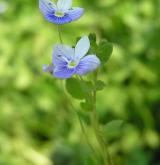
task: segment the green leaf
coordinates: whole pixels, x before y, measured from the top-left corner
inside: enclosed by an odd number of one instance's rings
[[[96,50],[98,49],[98,46],[96,42],[96,34],[95,33],[91,33],[90,35],[89,33],[89,37],[91,48],[90,46],[89,54],[96,54]]]
[[[112,53],[113,49],[113,45],[106,40],[101,40],[103,41],[100,41],[98,48],[96,52],[96,54],[99,58],[100,59],[102,64],[105,64],[109,59]]]
[[[99,80],[98,80],[95,85],[96,92],[97,91],[103,90],[106,85],[103,81]]]
[[[77,99],[84,99],[85,98],[85,94],[83,90],[82,91],[82,86],[80,81],[79,80],[74,78],[71,78],[66,80],[66,84],[64,85],[66,85],[66,89],[69,94],[73,97]]]
[[[123,130],[125,122],[122,120],[114,120],[106,124],[103,128],[103,132],[105,136],[105,137],[110,138],[114,138],[120,136]]]
[[[81,102],[80,105],[83,111],[84,110],[90,111],[91,109],[91,108],[90,104],[89,104],[85,102]]]
[[[84,99],[88,97],[89,93],[91,93],[93,90],[93,86],[91,82],[89,81],[85,81],[73,78],[69,78],[71,79],[67,79],[66,82],[66,89],[69,94],[73,97],[77,99]]]
[[[88,111],[92,111],[93,107],[92,101],[89,96],[88,98],[86,98],[85,102],[81,102],[80,105],[82,109]]]
[[[82,80],[84,81],[81,80],[81,85],[82,89],[87,95],[87,97],[89,93],[90,94],[94,89],[94,87],[91,81],[86,81]]]

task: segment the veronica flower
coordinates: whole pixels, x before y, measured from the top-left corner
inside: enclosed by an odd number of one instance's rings
[[[58,78],[63,79],[69,78],[75,74],[80,75],[84,75],[90,72],[95,70],[100,64],[100,60],[98,59],[96,55],[86,55],[90,47],[90,42],[87,36],[85,36],[81,38],[76,45],[75,48],[70,47],[66,45],[58,44],[55,46],[53,50],[52,65],[48,66],[44,65],[43,68],[43,70],[48,72],[52,72],[54,76]]]
[[[57,4],[48,0],[39,0],[39,5],[40,9],[44,15],[45,19],[50,22],[57,24],[63,24],[68,23],[70,22],[78,19],[83,15],[84,9],[77,7],[72,7],[72,0],[58,0]]]

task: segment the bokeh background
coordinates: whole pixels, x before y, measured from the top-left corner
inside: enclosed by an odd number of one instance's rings
[[[56,26],[45,21],[39,9],[37,0],[0,0],[0,165],[91,165],[95,163],[91,157],[92,153],[89,149],[83,137],[76,114],[70,105],[70,101],[81,111],[76,101],[66,98],[63,87],[63,82],[52,77],[51,75],[42,73],[42,64],[46,64],[51,62],[51,55],[53,44],[59,42]],[[88,0],[86,1],[74,0],[74,6],[80,6],[85,8],[85,15],[79,20],[73,23],[62,26],[63,41],[67,44],[75,45],[76,37],[92,32],[96,32],[99,38],[106,38],[114,44],[114,49],[111,59],[102,70],[101,79],[108,83],[104,91],[100,92],[98,96],[97,110],[99,115],[99,119],[102,124],[114,119],[123,120],[127,123],[123,132],[115,139],[110,139],[110,149],[116,165],[160,165],[160,0]],[[87,112],[81,112],[83,118],[89,125]],[[91,142],[93,137],[90,136]]]

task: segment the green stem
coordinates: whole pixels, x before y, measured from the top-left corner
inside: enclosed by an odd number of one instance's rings
[[[98,142],[100,147],[100,151],[103,157],[103,161],[105,165],[112,165],[112,162],[109,152],[105,143],[102,136],[101,135],[100,130],[99,123],[96,111],[96,89],[95,91],[94,89],[92,98],[93,100],[93,104],[92,119],[92,124],[93,128],[97,141]],[[94,84],[97,80],[97,74],[95,71],[94,76]]]
[[[95,106],[93,107],[92,118],[92,125],[96,138],[98,143],[100,147],[100,152],[103,158],[103,161],[104,165],[107,165],[107,161],[104,149],[104,145],[103,144],[100,136],[99,135],[99,130],[98,126],[99,128],[97,120],[98,122],[98,119],[97,118]],[[93,98],[95,98],[95,94],[93,94]]]
[[[98,155],[95,149],[90,142],[90,141],[86,132],[85,127],[83,123],[83,121],[82,121],[77,109],[76,109],[72,103],[71,101],[70,103],[71,109],[76,111],[73,111],[77,113],[76,114],[78,118],[79,123],[83,134],[86,141],[86,142],[94,154],[95,154],[96,160],[97,162],[99,160]],[[63,82],[65,81],[62,81],[62,85],[64,89],[65,92],[65,90]],[[66,95],[66,97],[69,101],[70,99],[68,97],[67,93]]]
[[[58,35],[59,35],[60,43],[63,44],[63,42],[62,38],[60,25],[57,25]]]
[[[88,145],[95,154],[97,162],[99,158],[97,157],[97,153],[95,149],[90,142],[87,134],[85,130],[85,128],[79,114],[78,115],[78,111],[76,111],[79,121],[81,128],[82,131],[86,141]]]

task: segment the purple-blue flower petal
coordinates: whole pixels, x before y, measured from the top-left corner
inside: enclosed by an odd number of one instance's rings
[[[84,9],[82,8],[77,7],[73,8],[67,11],[67,13],[69,17],[71,20],[72,21],[79,19],[83,14],[84,13]]]
[[[57,10],[56,7],[52,6],[54,5],[49,5],[45,3],[44,4],[44,0],[40,0],[40,1],[39,5],[41,10],[44,14],[45,19],[50,22],[56,24],[63,24],[71,22],[78,19],[83,15],[84,11],[84,9],[82,8],[72,8],[64,12],[64,16],[60,17],[57,17],[55,14]]]
[[[73,59],[74,53],[74,49],[66,45],[58,44],[54,46],[53,53],[52,62],[54,66],[60,66],[67,65],[69,61],[71,61]]]
[[[72,20],[66,12],[63,17],[59,17],[55,16],[55,13],[48,13],[44,15],[46,20],[52,23],[57,24],[63,24],[71,22]]]
[[[67,68],[67,66],[62,66],[60,67],[56,67],[54,70],[53,75],[58,78],[62,79],[66,79],[71,77],[75,72],[75,68],[70,69],[72,68]]]
[[[47,20],[52,23],[59,24],[63,24],[71,22],[78,19],[83,15],[84,11],[84,9],[82,8],[80,8],[76,7],[78,8],[69,9],[69,10],[65,12],[63,17],[59,17],[55,16],[55,12],[49,13],[51,12],[49,12],[44,15],[46,20]]]
[[[39,7],[41,11],[45,14],[49,14],[50,12],[50,14],[54,12],[56,9],[57,8],[55,4],[52,2],[48,0],[39,0]]]
[[[95,56],[97,55],[88,55],[86,56],[80,60],[80,61],[77,67],[76,66],[76,70],[75,74],[82,75],[84,75],[88,73],[89,72],[94,71],[100,64],[100,60]]]

